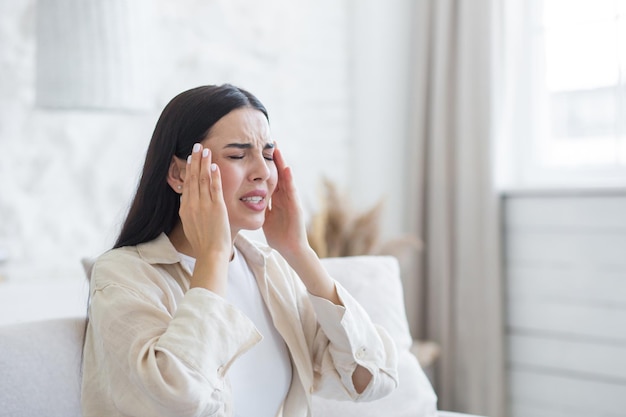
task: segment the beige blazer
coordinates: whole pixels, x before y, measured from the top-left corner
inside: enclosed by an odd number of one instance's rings
[[[99,257],[93,268],[90,281],[90,306],[83,361],[82,404],[84,417],[125,416],[232,416],[232,395],[228,381],[228,368],[239,356],[261,340],[261,336],[250,319],[228,301],[209,290],[189,287],[191,272],[181,262],[179,255],[165,234],[152,241],[135,246],[111,250]],[[392,391],[398,384],[396,349],[392,340],[382,328],[374,325],[359,304],[337,283],[337,292],[344,306],[337,306],[326,300],[311,295],[283,258],[269,247],[251,242],[239,234],[235,243],[254,273],[261,293],[276,327],[288,346],[292,361],[293,377],[282,411],[284,417],[303,417],[311,415],[311,395],[315,393],[326,397],[364,401],[380,398]],[[351,377],[357,364],[366,368],[375,376],[364,392],[357,395]]]

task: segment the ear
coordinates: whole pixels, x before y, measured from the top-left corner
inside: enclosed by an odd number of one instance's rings
[[[173,156],[168,170],[167,181],[170,186],[176,193],[181,194],[184,182],[184,180],[186,165],[185,161]]]

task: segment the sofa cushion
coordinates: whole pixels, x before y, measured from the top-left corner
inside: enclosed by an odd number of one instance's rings
[[[322,258],[322,263],[331,276],[336,280],[365,308],[373,322],[385,328],[397,345],[399,349],[406,350],[410,349],[412,342],[405,310],[402,285],[400,277],[398,260],[390,256],[354,256],[352,257]]]
[[[86,323],[84,318],[67,318],[10,325],[0,327],[0,417],[32,417],[36,416],[57,417],[80,417],[80,369],[82,353],[82,342]]]

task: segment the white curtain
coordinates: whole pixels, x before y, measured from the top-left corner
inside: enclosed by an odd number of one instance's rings
[[[413,292],[419,293],[418,325],[413,331],[418,338],[434,340],[440,344],[442,353],[436,364],[435,383],[441,409],[498,417],[505,416],[504,338],[502,288],[499,264],[500,255],[498,199],[493,180],[493,140],[497,110],[497,86],[495,34],[497,25],[496,0],[418,0],[416,4],[413,40],[413,98],[411,107],[412,134],[407,145],[409,157],[407,191],[412,198],[410,228],[425,241],[425,249],[417,263]]]

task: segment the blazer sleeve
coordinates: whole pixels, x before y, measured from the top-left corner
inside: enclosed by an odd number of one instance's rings
[[[362,307],[339,283],[335,283],[342,306],[336,305],[325,299],[308,294],[309,298],[314,311],[318,326],[313,342],[312,352],[316,393],[327,398],[361,401],[369,401],[381,398],[389,394],[398,386],[397,353],[395,344],[384,328],[372,323],[370,317]],[[372,379],[362,394],[357,393],[352,381],[352,375],[358,365],[365,367],[372,375]]]
[[[101,370],[99,378],[105,378],[115,405],[123,415],[136,416],[152,415],[166,416],[223,415],[225,404],[230,403],[230,391],[225,385],[225,375],[230,365],[238,356],[258,342],[261,337],[251,321],[242,313],[219,296],[205,289],[194,288],[187,291],[172,315],[163,302],[164,295],[150,285],[154,268],[145,265],[135,270],[125,270],[105,262],[96,264],[93,272],[88,336],[91,332],[93,350]],[[141,275],[142,288],[116,283],[115,274],[133,273]]]

